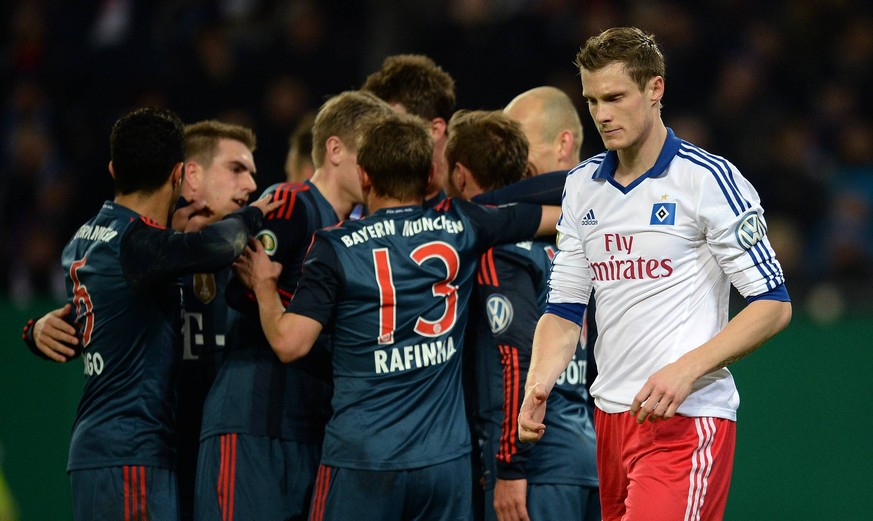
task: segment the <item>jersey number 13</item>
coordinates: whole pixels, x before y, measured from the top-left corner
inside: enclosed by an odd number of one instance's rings
[[[456,322],[458,301],[457,288],[453,283],[458,275],[460,262],[458,253],[450,244],[440,241],[433,241],[419,246],[410,253],[410,258],[419,266],[430,260],[442,261],[446,270],[446,277],[432,285],[432,293],[435,298],[444,298],[445,306],[444,314],[436,320],[432,321],[419,316],[416,321],[414,328],[415,333],[428,337],[436,337],[450,330]],[[390,254],[388,248],[377,248],[373,252],[375,274],[380,296],[379,332],[378,344],[383,345],[393,344],[396,325],[396,290],[394,282]]]

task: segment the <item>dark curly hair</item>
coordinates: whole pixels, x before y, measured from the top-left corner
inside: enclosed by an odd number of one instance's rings
[[[113,126],[110,138],[111,159],[115,178],[115,192],[122,195],[138,192],[152,193],[166,182],[176,164],[184,162],[184,127],[178,115],[168,109],[150,108],[140,108],[129,113],[118,119]]]

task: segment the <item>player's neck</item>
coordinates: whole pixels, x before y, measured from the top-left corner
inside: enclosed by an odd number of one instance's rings
[[[390,208],[394,208],[406,206],[412,206],[416,205],[421,206],[423,203],[423,199],[418,199],[404,200],[370,194],[367,199],[367,206],[369,213],[373,213],[381,209]]]
[[[340,220],[349,218],[349,216],[357,201],[344,189],[337,172],[322,168],[318,168],[310,179],[311,182],[331,205]]]
[[[146,195],[141,192],[137,192],[121,195],[117,194],[114,199],[115,203],[125,207],[153,221],[162,226],[167,226],[169,216],[173,201],[172,192],[169,184],[155,191]]]
[[[623,186],[628,186],[654,166],[663,148],[667,135],[666,127],[659,119],[650,132],[637,143],[624,149],[617,150],[619,162],[613,179]]]

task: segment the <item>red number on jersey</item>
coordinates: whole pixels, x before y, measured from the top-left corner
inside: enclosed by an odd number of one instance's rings
[[[380,248],[373,251],[374,265],[377,284],[380,292],[380,328],[378,340],[378,344],[383,345],[393,344],[394,340],[393,336],[396,325],[396,311],[395,290],[390,262],[390,255],[387,248]]]
[[[90,342],[94,324],[93,309],[93,304],[87,288],[79,279],[78,274],[78,270],[86,265],[87,257],[73,263],[70,268],[70,275],[73,285],[73,300],[76,310],[76,322],[80,324],[80,329],[82,332],[82,341],[83,347],[87,346]]]
[[[435,337],[448,331],[453,327],[457,317],[457,287],[452,284],[458,274],[460,263],[457,251],[449,244],[439,241],[434,241],[418,247],[409,255],[420,265],[430,259],[438,259],[444,263],[447,273],[446,279],[436,283],[432,287],[432,292],[435,297],[445,297],[446,311],[437,321],[431,321],[419,317],[414,328],[415,332],[424,336]]]
[[[433,241],[420,246],[409,255],[419,266],[431,259],[442,261],[446,269],[446,278],[432,285],[433,297],[444,297],[446,309],[441,317],[434,321],[418,317],[413,331],[421,335],[431,337],[439,336],[452,329],[457,319],[457,287],[452,284],[458,275],[460,263],[457,251],[449,244],[439,241]],[[396,289],[394,284],[389,251],[385,248],[380,248],[373,251],[375,275],[380,294],[380,309],[378,345],[393,344],[396,325]]]

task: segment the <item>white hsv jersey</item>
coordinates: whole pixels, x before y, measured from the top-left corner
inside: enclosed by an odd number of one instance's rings
[[[596,321],[599,333],[594,352],[599,373],[590,390],[598,407],[610,413],[627,411],[636,393],[654,372],[710,339],[727,325],[730,283],[745,297],[762,295],[785,283],[782,270],[766,237],[766,227],[757,192],[730,162],[679,139],[669,128],[667,140],[654,168],[625,188],[612,179],[618,161],[615,152],[605,152],[580,164],[567,175],[559,233],[557,254],[550,283],[549,303],[587,303],[592,285],[597,297]],[[700,379],[677,413],[689,416],[711,416],[735,420],[740,397],[728,368],[721,368]]]

